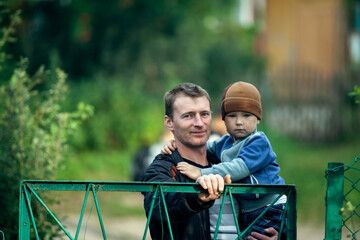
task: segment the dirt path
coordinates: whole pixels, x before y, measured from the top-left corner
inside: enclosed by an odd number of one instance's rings
[[[125,219],[112,220],[107,222],[104,221],[104,226],[106,234],[107,239],[112,240],[123,240],[135,240],[142,239],[146,223],[145,219],[139,218],[129,218]],[[100,225],[98,219],[92,219],[88,221],[84,219],[81,230],[79,235],[79,239],[96,240],[103,239]],[[73,216],[63,221],[63,222],[72,236],[75,236],[78,223],[79,220],[78,217]],[[85,238],[83,237],[85,232]],[[146,238],[150,240],[150,237]]]
[[[135,240],[142,239],[144,231],[146,224],[146,219],[139,217],[132,217],[124,219],[114,219],[107,221],[109,222],[104,221],[105,228],[107,239],[112,240]],[[324,227],[315,227],[309,224],[304,224],[298,223],[297,236],[297,240],[319,240],[324,239]],[[98,219],[90,219],[87,223],[87,219],[83,220],[82,228],[79,239],[84,239],[84,233],[85,227],[87,224],[85,239],[88,240],[96,240],[103,239],[102,237],[101,228]],[[64,221],[64,223],[67,227],[72,235],[75,235],[78,221],[78,217],[73,216]],[[147,239],[151,239],[148,233]]]

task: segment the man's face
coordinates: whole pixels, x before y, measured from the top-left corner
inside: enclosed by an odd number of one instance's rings
[[[181,145],[192,148],[205,147],[206,143],[209,138],[211,131],[212,114],[211,113],[209,100],[205,97],[192,98],[184,95],[179,95],[176,99],[173,105],[173,118],[165,116],[164,122],[168,129],[173,132],[176,141],[177,147],[181,147]]]

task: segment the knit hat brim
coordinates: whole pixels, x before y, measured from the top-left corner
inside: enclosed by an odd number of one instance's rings
[[[260,120],[261,120],[262,110],[260,106],[259,105],[258,101],[249,98],[239,97],[229,97],[225,100],[227,101],[223,103],[223,113],[227,113],[239,111],[248,112],[254,115]],[[224,114],[223,118],[224,118],[226,114]]]

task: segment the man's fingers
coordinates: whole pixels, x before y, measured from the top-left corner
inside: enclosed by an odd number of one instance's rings
[[[214,175],[210,174],[210,179],[213,191],[214,194],[218,194],[219,190],[219,188],[218,179],[216,175]]]
[[[203,177],[202,176],[198,178],[197,178],[196,182],[200,184],[204,189],[207,189],[207,186],[205,181]]]
[[[218,192],[220,192],[224,191],[224,180],[221,176],[217,174],[216,176],[218,183]]]
[[[278,232],[273,228],[272,227],[264,230],[266,233],[270,235],[270,237],[257,232],[252,232],[251,235],[246,239],[251,240],[255,239],[260,240],[272,240],[277,239]],[[250,238],[251,237],[253,238]]]
[[[229,183],[227,184],[231,183],[231,176],[228,174],[227,174],[224,179],[225,183]]]
[[[211,179],[210,178],[212,177],[208,176],[204,176],[204,180],[207,186],[207,189],[209,194],[213,194],[214,192],[214,191]]]
[[[247,240],[257,240],[257,239],[251,236],[249,236],[248,235]]]
[[[270,236],[277,235],[278,234],[277,230],[272,227],[269,228],[264,229],[264,230],[267,234],[272,235]]]
[[[209,194],[212,194],[213,192],[213,187],[210,175],[206,175],[202,176],[198,178],[197,178],[196,182],[200,183],[201,186],[205,189],[207,189]]]
[[[264,235],[257,232],[253,232],[252,231],[251,236],[250,236],[246,239],[250,239],[265,240],[270,240],[270,238]]]

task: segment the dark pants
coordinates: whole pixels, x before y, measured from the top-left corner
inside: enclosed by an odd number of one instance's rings
[[[265,228],[273,227],[279,232],[281,226],[281,222],[283,214],[285,214],[284,210],[285,208],[285,204],[278,204],[271,207],[244,235],[244,239],[251,234],[251,232],[255,231],[267,235],[263,232]],[[243,231],[268,207],[264,207],[251,212],[241,213],[240,216],[240,229]],[[281,235],[281,239],[286,239],[286,217],[283,228],[283,231]]]

